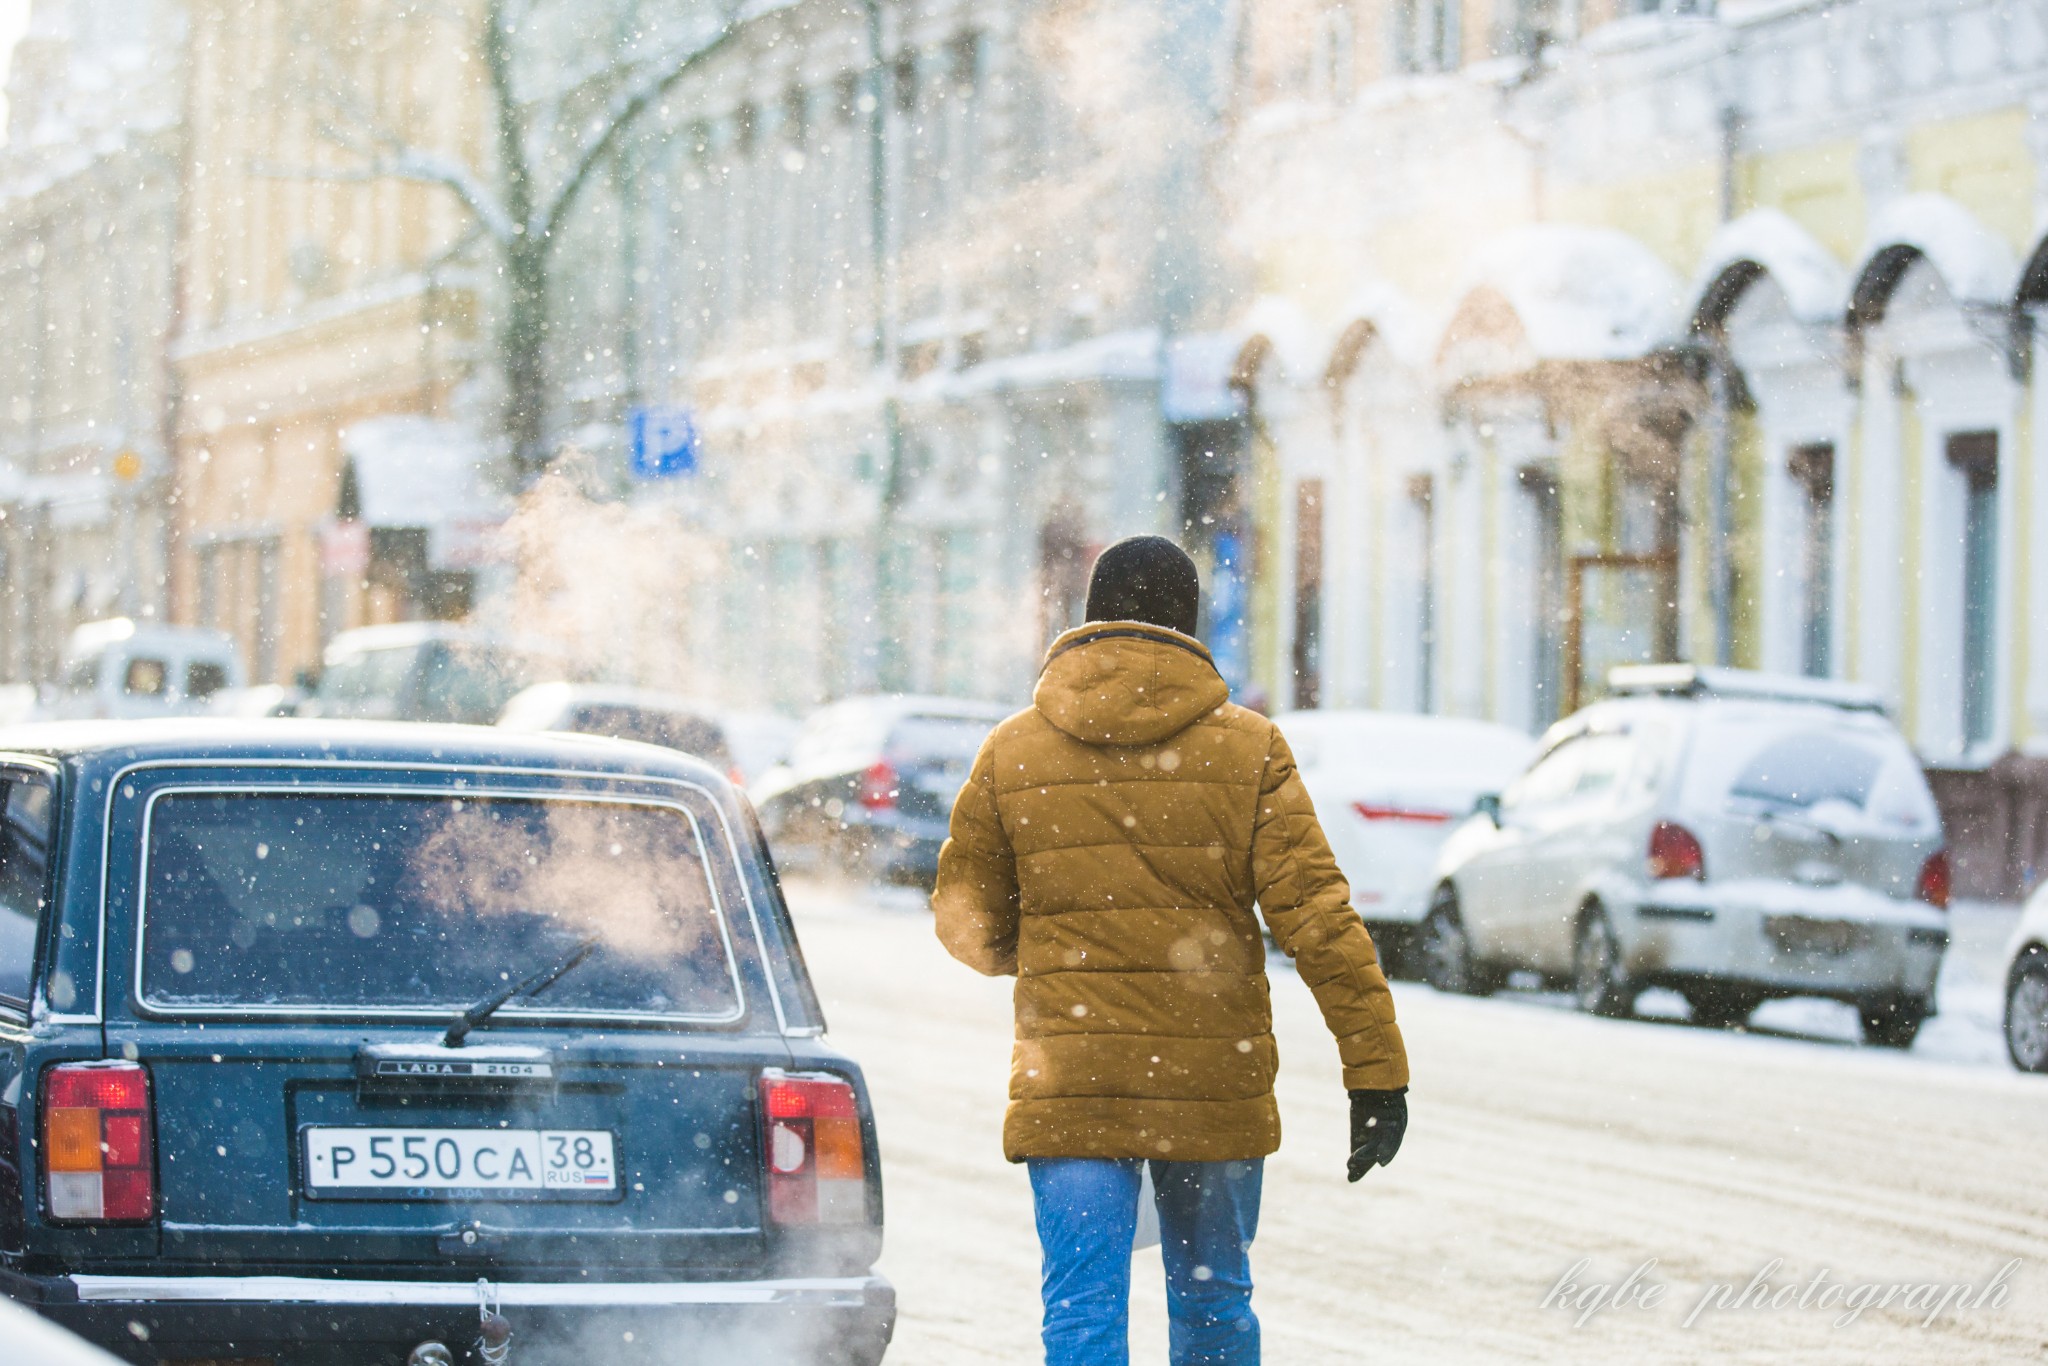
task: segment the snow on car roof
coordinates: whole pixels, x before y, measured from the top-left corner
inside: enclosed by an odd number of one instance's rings
[[[1743,699],[1820,704],[1848,710],[1884,713],[1883,698],[1873,689],[1853,683],[1753,671],[1682,664],[1617,667],[1609,672],[1609,689],[1617,696],[1661,695],[1674,697]]]

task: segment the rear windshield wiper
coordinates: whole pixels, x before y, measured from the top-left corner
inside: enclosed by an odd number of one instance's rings
[[[444,1034],[443,1045],[450,1048],[459,1047],[468,1034],[514,997],[540,992],[583,962],[599,942],[595,934],[580,939],[572,951],[554,963],[469,1006],[457,1015]]]

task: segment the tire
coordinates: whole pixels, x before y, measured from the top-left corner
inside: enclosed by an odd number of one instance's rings
[[[2004,1017],[2004,1032],[2010,1058],[2019,1070],[2036,1073],[2048,1073],[2048,955],[2037,949],[2027,951],[2016,965],[2009,984]]]
[[[1761,1002],[1761,994],[1752,990],[1720,984],[1691,987],[1684,992],[1691,1007],[1693,1022],[1701,1027],[1719,1029],[1739,1028],[1746,1025],[1750,1017]]]
[[[1638,990],[1628,979],[1622,964],[1616,939],[1603,909],[1595,904],[1581,916],[1575,940],[1573,960],[1573,994],[1580,1009],[1590,1014],[1610,1018],[1624,1018],[1632,1014]]]
[[[1462,922],[1455,889],[1446,883],[1433,894],[1430,910],[1417,937],[1414,954],[1420,961],[1423,980],[1442,993],[1467,995],[1489,995],[1497,988],[1496,978],[1476,960],[1469,937]]]
[[[1367,926],[1385,975],[1391,981],[1418,981],[1425,980],[1418,944],[1418,930],[1406,926],[1383,923],[1377,926]]]
[[[1930,1013],[1926,1001],[1908,997],[1899,997],[1861,1003],[1858,1008],[1862,1034],[1865,1044],[1902,1050],[1910,1048],[1920,1027]]]

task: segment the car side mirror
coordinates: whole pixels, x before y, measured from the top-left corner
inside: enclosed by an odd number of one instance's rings
[[[1497,828],[1502,824],[1502,810],[1500,794],[1487,793],[1479,796],[1475,801],[1474,813],[1486,816]]]

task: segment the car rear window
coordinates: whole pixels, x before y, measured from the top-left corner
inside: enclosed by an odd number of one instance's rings
[[[1840,818],[1852,826],[1862,823],[1899,831],[1924,831],[1938,826],[1938,814],[1917,761],[1894,730],[1875,718],[1758,711],[1706,720],[1692,747],[1686,782],[1686,804]]]
[[[697,828],[686,812],[661,805],[569,799],[349,794],[343,793],[169,793],[154,801],[146,826],[141,997],[155,1008],[252,1007],[317,1010],[456,1009],[567,957],[587,937],[597,945],[584,962],[530,1001],[514,1001],[503,1012],[650,1014],[719,1021],[736,1018],[742,1006],[728,938]]]

